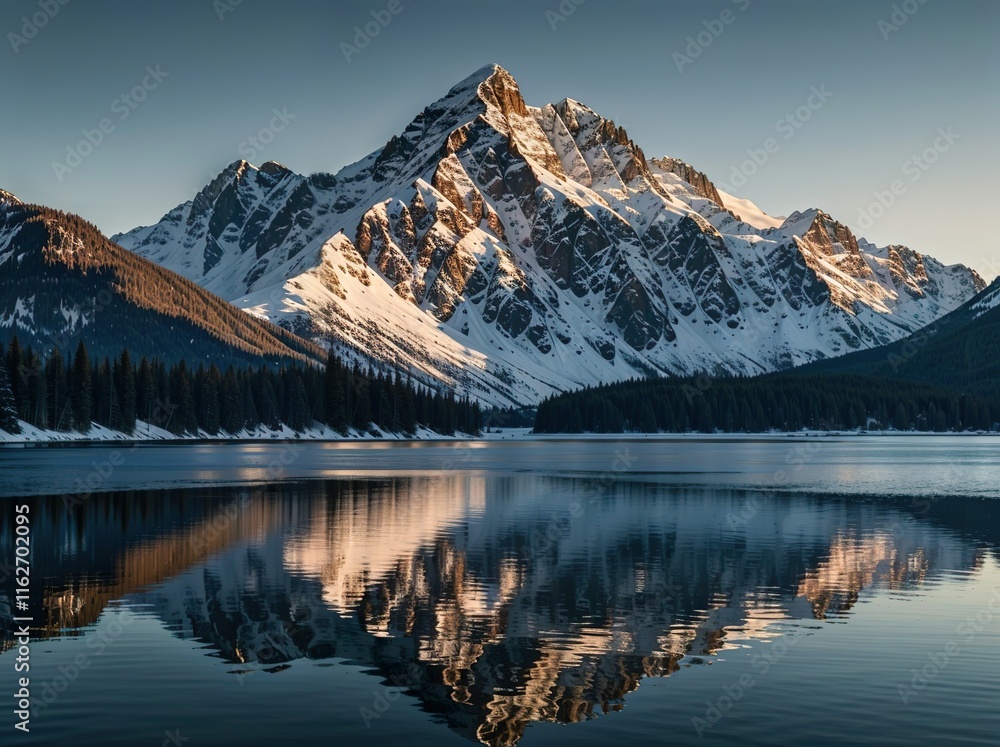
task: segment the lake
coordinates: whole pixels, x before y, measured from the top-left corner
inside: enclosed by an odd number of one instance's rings
[[[0,680],[7,698],[4,745],[303,745],[345,743],[428,745],[785,744],[1000,744],[1000,437],[925,436],[570,439],[512,438],[477,442],[309,443],[0,449],[1,626]],[[14,731],[17,648],[14,617],[30,613],[30,734]],[[29,611],[14,606],[15,506],[28,506],[32,548]]]

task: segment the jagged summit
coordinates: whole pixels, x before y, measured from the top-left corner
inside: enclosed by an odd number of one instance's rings
[[[18,205],[22,204],[21,200],[11,193],[4,190],[0,189],[0,206],[5,205]]]
[[[293,174],[293,172],[285,166],[277,161],[269,160],[261,165],[258,170],[263,173],[277,177],[282,177]]]
[[[225,168],[222,173],[230,174],[235,177],[239,177],[245,174],[249,170],[255,168],[251,163],[243,159],[238,159]]]
[[[495,106],[503,112],[523,115],[527,113],[526,105],[520,91],[518,84],[511,74],[500,66],[494,65],[488,68],[492,72],[477,86],[477,91],[480,98],[489,105]]]
[[[689,164],[679,159],[668,157],[650,160],[654,166],[674,174],[684,181],[691,185],[697,194],[713,202],[721,207],[727,207],[716,186],[705,174],[697,170]]]
[[[451,88],[444,99],[450,99],[467,92],[474,91],[478,92],[481,87],[487,84],[489,88],[495,84],[501,87],[512,85],[517,88],[516,82],[511,73],[497,63],[490,63],[480,68],[458,83]]]
[[[447,94],[426,108],[422,114],[424,117],[436,119],[442,114],[452,117],[456,126],[462,125],[463,121],[484,113],[483,106],[497,108],[503,115],[508,109],[516,111],[525,108],[525,104],[516,81],[510,73],[498,64],[492,63],[479,69],[452,87]]]
[[[233,162],[219,172],[213,183],[219,180],[228,181],[240,181],[254,176],[259,173],[272,177],[282,177],[293,174],[291,170],[276,161],[267,161],[258,167],[242,158]]]
[[[334,174],[297,175],[273,161],[258,168],[240,160],[158,223],[114,238],[124,246],[192,279],[247,310],[368,360],[398,363],[490,404],[532,403],[554,391],[653,374],[770,371],[899,339],[963,303],[985,285],[968,267],[943,265],[906,247],[875,248],[826,213],[815,208],[780,219],[718,189],[707,175],[677,158],[648,159],[624,129],[574,98],[537,106],[527,104],[514,77],[493,63],[473,73],[423,110],[381,149]]]

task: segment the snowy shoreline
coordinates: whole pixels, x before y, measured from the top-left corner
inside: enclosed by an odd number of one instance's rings
[[[501,429],[476,436],[466,434],[444,435],[421,427],[411,436],[381,431],[378,427],[364,433],[353,430],[343,434],[329,427],[318,425],[298,433],[286,427],[278,429],[261,428],[230,435],[212,435],[205,433],[178,435],[140,421],[131,435],[94,425],[87,433],[42,430],[21,422],[22,432],[14,435],[0,430],[0,447],[66,447],[114,444],[198,445],[231,443],[238,444],[294,442],[337,443],[504,441],[535,441],[540,442],[574,440],[601,441],[674,441],[681,440],[726,441],[754,439],[863,437],[994,436],[998,434],[986,432],[950,432],[944,433],[886,430],[882,431],[773,431],[749,433],[582,433],[536,434],[529,428]]]
[[[285,426],[275,429],[261,427],[252,431],[244,430],[235,434],[213,435],[203,432],[195,434],[176,434],[138,420],[133,434],[111,430],[95,424],[86,432],[68,432],[40,429],[19,420],[22,432],[14,435],[0,429],[0,446],[58,446],[95,445],[115,443],[153,443],[161,445],[219,443],[293,442],[298,441],[331,442],[461,440],[472,438],[466,434],[442,435],[421,426],[413,436],[385,432],[373,426],[371,431],[362,432],[352,429],[345,435],[327,426],[316,425],[299,433]]]

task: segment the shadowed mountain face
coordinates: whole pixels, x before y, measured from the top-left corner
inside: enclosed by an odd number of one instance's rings
[[[533,722],[575,723],[624,708],[643,678],[684,676],[685,669],[715,660],[720,652],[780,637],[790,624],[822,637],[821,620],[849,621],[855,604],[877,589],[913,590],[939,574],[972,572],[984,562],[984,521],[967,522],[948,500],[918,518],[910,512],[916,504],[885,505],[811,498],[770,498],[736,491],[682,490],[631,482],[596,488],[593,482],[535,477],[490,478],[471,476],[334,482],[272,489],[96,495],[69,512],[59,499],[33,501],[37,574],[50,580],[41,591],[48,620],[36,634],[43,637],[94,624],[109,602],[120,600],[151,610],[175,636],[199,641],[232,666],[232,677],[260,676],[311,661],[342,659],[368,667],[384,685],[399,688],[456,733],[488,745],[514,745]],[[7,516],[0,523],[0,551],[12,535]]]
[[[985,290],[946,316],[914,334],[877,351],[862,351],[833,360],[817,362],[801,368],[802,373],[826,373],[859,374],[898,378],[952,388],[964,393],[1000,396],[1000,278]]]
[[[94,358],[117,357],[126,346],[137,360],[143,356],[168,361],[261,363],[265,361],[302,362],[323,358],[319,348],[282,328],[240,312],[230,304],[183,277],[127,251],[105,238],[96,227],[75,216],[44,207],[22,204],[10,194],[0,191],[0,344],[16,334],[23,345],[49,352],[56,347],[64,353],[82,339]]]
[[[983,279],[964,266],[947,267],[904,246],[874,247],[822,210],[810,209],[778,220],[718,191],[706,175],[676,158],[648,159],[623,128],[571,98],[541,107],[528,106],[510,73],[493,64],[475,73],[425,109],[383,148],[336,174],[299,175],[276,163],[233,163],[191,201],[176,207],[157,224],[114,237],[123,246],[186,276],[242,308],[315,338],[335,341],[360,356],[404,363],[485,401],[503,404],[536,402],[554,391],[657,373],[761,373],[891,342],[931,322],[981,291]]]

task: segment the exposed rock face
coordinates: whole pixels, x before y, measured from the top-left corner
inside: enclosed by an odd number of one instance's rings
[[[273,162],[256,169],[243,161],[233,164],[190,202],[178,207],[156,225],[116,237],[122,245],[179,272],[253,313],[339,344],[362,357],[397,363],[490,403],[531,403],[553,391],[654,373],[733,372],[751,375],[898,339],[956,307],[983,287],[982,279],[966,267],[946,267],[905,247],[875,248],[820,210],[750,224],[729,209],[708,177],[675,158],[648,159],[622,128],[572,98],[538,108],[527,106],[514,79],[500,67],[488,65],[422,111],[385,147],[338,173],[302,177]]]
[[[900,245],[891,245],[887,247],[888,257],[888,266],[894,283],[915,298],[921,298],[925,296],[924,288],[932,283],[924,265],[924,257],[911,249]]]
[[[715,186],[705,174],[693,168],[690,164],[675,158],[665,157],[661,159],[653,159],[653,164],[661,169],[675,174],[694,188],[695,193],[721,206],[723,205],[723,201]]]

